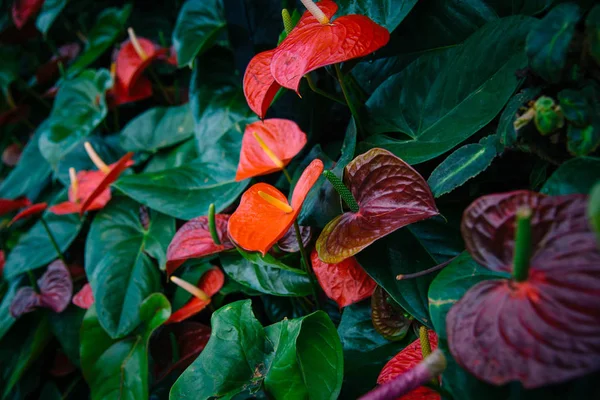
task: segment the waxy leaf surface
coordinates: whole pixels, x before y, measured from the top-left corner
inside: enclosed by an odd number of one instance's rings
[[[438,214],[435,202],[426,181],[409,165],[386,150],[380,149],[373,149],[359,156],[347,165],[344,180],[359,205],[359,213],[347,212],[328,223],[317,241],[316,248],[322,261],[330,263],[336,263],[356,254],[376,240],[402,227]]]
[[[204,292],[209,297],[211,297],[218,293],[223,286],[224,282],[224,274],[219,268],[214,267],[203,274],[198,284],[198,288]],[[210,304],[210,300],[204,300],[196,297],[191,297],[193,298],[180,309],[172,313],[171,317],[164,323],[168,324],[180,322],[200,312]]]
[[[391,32],[400,24],[409,13],[418,0],[402,0],[398,1],[390,0],[336,0],[339,7],[338,15],[357,14],[367,16],[376,23],[384,27]],[[436,8],[440,6],[436,5]]]
[[[36,26],[39,31],[46,35],[48,31],[56,19],[60,14],[63,10],[67,3],[67,0],[45,0],[43,4],[42,8],[36,20]]]

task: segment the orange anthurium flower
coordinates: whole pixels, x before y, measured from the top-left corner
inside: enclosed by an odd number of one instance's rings
[[[270,119],[263,121],[258,121],[246,126],[242,142],[242,147],[235,181],[240,181],[251,177],[268,174],[281,170],[297,155],[307,142],[306,135],[295,122],[283,119]]]
[[[224,283],[224,274],[219,268],[214,267],[202,275],[197,287],[175,276],[171,277],[171,281],[194,296],[193,298],[180,309],[174,312],[164,324],[168,324],[180,322],[198,313],[208,306],[211,301],[211,297],[220,291]]]
[[[99,169],[98,171],[80,171],[76,174],[74,167],[69,170],[70,174],[71,184],[68,195],[69,200],[51,207],[50,211],[59,215],[75,213],[82,214],[87,211],[101,209],[110,201],[111,195],[109,185],[113,183],[125,169],[133,165],[132,157],[134,153],[127,153],[117,162],[109,166],[104,163],[88,142],[86,142],[85,147],[88,154],[94,163]]]
[[[255,184],[242,195],[239,207],[231,216],[228,223],[228,229],[231,239],[246,251],[260,251],[264,256],[273,245],[286,234],[294,222],[301,210],[302,205],[308,193],[323,171],[324,166],[321,160],[315,159],[304,171],[293,190],[291,205],[287,201],[286,197],[277,188],[265,183]]]
[[[10,225],[11,225],[21,219],[34,215],[38,214],[44,211],[47,207],[47,203],[43,202],[45,203],[39,203],[31,205],[26,208],[22,210],[10,221]]]
[[[370,54],[387,44],[390,36],[388,31],[365,16],[359,15],[342,16],[330,22],[338,8],[332,0],[322,0],[316,4],[309,0],[301,0],[309,11],[305,12],[296,26],[276,49],[258,54],[250,61],[244,77],[244,91],[250,108],[262,118],[279,88],[284,87],[298,92],[299,83],[304,75],[321,67],[338,63]],[[268,64],[270,71],[266,70]]]

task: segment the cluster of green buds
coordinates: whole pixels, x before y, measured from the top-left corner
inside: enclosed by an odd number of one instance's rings
[[[514,121],[514,128],[518,130],[527,125],[533,120],[538,131],[545,136],[551,134],[564,126],[564,115],[561,109],[560,105],[556,104],[552,98],[545,96],[541,96],[534,102],[530,103],[530,107]]]

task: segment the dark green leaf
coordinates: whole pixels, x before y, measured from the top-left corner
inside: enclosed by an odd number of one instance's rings
[[[192,114],[189,103],[178,106],[153,108],[143,113],[128,123],[121,133],[121,146],[127,151],[141,151],[154,152],[162,148],[174,145],[187,139],[193,135],[194,129]]]
[[[19,288],[22,284],[22,279],[18,278],[6,283],[6,292],[3,293],[2,299],[0,303],[0,338],[1,340],[4,336],[14,324],[15,320],[11,315],[9,311],[14,296]]]
[[[78,366],[80,357],[79,350],[80,343],[79,339],[79,335],[85,312],[85,310],[74,305],[71,305],[61,313],[54,313],[50,314],[49,320],[52,332],[62,347],[63,351],[74,365]]]
[[[252,313],[250,299],[229,304],[214,313],[211,321],[212,329],[211,337],[205,349],[189,368],[185,371],[172,388],[170,400],[193,398],[199,400],[220,397],[231,398],[245,390],[256,391],[264,384],[264,390],[275,398],[298,399],[335,399],[339,393],[343,375],[342,348],[333,324],[325,313],[317,312],[302,318],[283,321],[263,329]]]
[[[521,14],[528,15],[533,15],[538,14],[548,9],[557,0],[513,0],[509,1],[503,0],[487,0],[486,2],[492,6],[500,16]]]
[[[500,117],[496,134],[498,137],[499,145],[505,148],[513,147],[517,141],[517,133],[514,127],[514,123],[520,108],[524,106],[529,102],[537,98],[540,92],[540,88],[527,88],[513,96],[509,101]]]
[[[558,99],[560,103],[561,110],[567,120],[578,126],[585,126],[590,120],[591,108],[584,93],[570,89],[566,89],[558,93]]]
[[[41,222],[37,222],[27,233],[20,237],[17,244],[8,255],[4,271],[5,276],[9,279],[22,273],[42,267],[57,259],[58,255],[49,238],[48,235]],[[61,215],[56,215],[47,211],[42,216],[46,222],[53,236],[63,253],[67,250],[80,231],[83,222],[77,214]],[[64,191],[54,199],[53,204],[66,201],[67,197],[66,191]]]
[[[85,258],[86,273],[90,282],[96,303],[96,307],[100,323],[112,338],[120,338],[130,333],[140,322],[139,308],[144,299],[161,288],[159,270],[152,258],[156,259],[159,265],[164,265],[166,258],[166,249],[175,232],[174,219],[151,210],[148,229],[145,229],[140,221],[138,204],[131,200],[123,197],[113,198],[109,205],[96,215],[92,224],[86,241]]]
[[[244,286],[262,293],[280,296],[306,296],[312,293],[311,290],[310,279],[304,271],[290,267],[279,261],[269,254],[263,257],[258,253],[248,253],[238,248],[240,255],[233,252],[224,253],[220,256],[223,268],[226,274],[232,279]]]
[[[45,0],[43,4],[42,8],[36,20],[36,26],[40,32],[46,35],[48,31],[56,19],[60,14],[63,10],[67,3],[67,0]]]
[[[167,320],[171,313],[171,308],[167,299],[161,294],[155,293],[144,300],[134,312],[140,315],[140,326],[134,335],[118,340],[112,339],[102,328],[95,306],[91,307],[85,315],[81,332],[81,362],[83,373],[90,387],[92,400],[117,399],[147,399],[149,382],[148,377],[148,342],[152,332]]]
[[[335,15],[339,17],[344,15],[353,14],[365,15],[391,32],[402,22],[417,2],[417,0],[402,0],[398,1],[390,0],[338,0],[339,11]]]
[[[600,241],[600,182],[593,187],[591,192],[588,207],[588,215],[591,224],[597,235],[599,243]]]
[[[465,145],[454,152],[438,165],[429,178],[428,183],[435,197],[438,197],[455,189],[488,168],[497,154],[496,147],[496,135],[483,138],[480,143]]]
[[[600,144],[600,132],[598,131],[599,126],[588,125],[583,127],[579,127],[569,124],[567,131],[567,137],[568,141],[567,146],[570,153],[575,156],[585,156],[597,149]]]
[[[534,20],[528,17],[517,16],[505,18],[489,23],[475,33],[462,45],[446,51],[421,57],[401,72],[388,78],[373,94],[367,103],[370,124],[368,128],[374,136],[368,138],[362,148],[381,147],[386,148],[407,162],[413,164],[429,160],[449,150],[481,129],[497,115],[520,83],[514,72],[525,65],[524,39]],[[390,132],[398,132],[395,138],[381,134]]]
[[[56,384],[51,381],[49,381],[45,383],[43,387],[40,395],[40,399],[47,400],[64,400],[60,391],[56,385]]]
[[[566,64],[567,52],[571,41],[575,32],[575,28],[581,16],[579,7],[576,4],[570,3],[559,5],[553,9],[541,20],[537,24],[531,31],[527,37],[526,51],[530,61],[531,68],[539,75],[546,80],[553,83],[558,82],[561,78],[563,70]]]
[[[192,63],[195,57],[201,54],[209,48],[214,42],[221,31],[225,26],[225,21],[222,0],[187,0],[180,11],[173,34],[173,43],[177,54],[177,58],[179,66],[184,66]]]
[[[600,5],[596,5],[589,13],[586,19],[586,32],[589,42],[589,50],[591,55],[600,66]]]
[[[185,165],[198,158],[198,151],[195,139],[189,139],[172,148],[162,150],[155,154],[145,167],[144,172],[150,173],[151,172],[158,172],[167,169],[171,169]]]
[[[5,46],[0,47],[0,55],[2,62],[0,65],[0,89],[4,97],[7,97],[7,92],[10,85],[14,80],[18,78],[19,74],[19,60],[17,56],[18,53],[16,49]]]
[[[541,193],[554,196],[572,194],[578,193],[583,194],[588,194],[593,186],[600,178],[600,158],[588,157],[578,157],[570,160],[561,165],[550,177],[541,189]]]

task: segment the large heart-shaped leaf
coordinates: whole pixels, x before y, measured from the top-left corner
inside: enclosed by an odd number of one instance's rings
[[[355,14],[364,15],[368,17],[378,24],[385,27],[391,32],[399,25],[408,14],[417,2],[417,0],[402,0],[398,1],[390,0],[341,0],[337,2],[339,8],[337,15],[339,16],[351,14]]]
[[[449,150],[481,129],[497,115],[518,86],[519,81],[515,76],[515,71],[527,64],[524,49],[524,39],[531,27],[534,19],[519,16],[505,18],[489,23],[475,33],[463,44],[450,50],[421,57],[401,72],[388,78],[373,94],[367,103],[370,120],[369,129],[374,136],[368,138],[365,146],[386,148],[410,164],[426,161]],[[381,134],[398,132],[395,136],[386,136]]]
[[[579,193],[580,194],[588,194],[593,186],[600,178],[600,158],[594,157],[582,157],[569,160],[562,164],[549,178],[541,189],[541,193],[552,195],[563,195]]]
[[[64,352],[73,365],[79,365],[80,356],[79,351],[80,341],[79,334],[84,315],[86,310],[72,305],[60,314],[54,313],[49,316],[49,320],[52,332],[60,344]]]
[[[325,313],[317,312],[302,318],[288,320],[263,328],[253,315],[250,299],[229,304],[216,312],[211,319],[212,330],[211,337],[206,347],[200,355],[175,383],[171,390],[170,400],[182,399],[192,397],[200,400],[220,396],[231,397],[248,390],[252,392],[258,390],[262,385],[267,393],[275,398],[298,399],[308,398],[321,399],[335,399],[339,393],[343,375],[342,348],[333,324]],[[214,367],[218,359],[219,368]]]
[[[164,107],[158,107],[148,110],[129,122],[121,132],[121,146],[127,151],[141,151],[154,152],[162,148],[174,145],[187,139],[193,135],[194,129],[192,114],[189,104],[184,104],[180,106]]]
[[[181,9],[173,33],[173,42],[177,55],[177,59],[179,66],[184,66],[191,63],[197,55],[201,54],[209,48],[214,42],[225,26],[224,8],[221,0],[187,0]]]
[[[307,274],[302,270],[290,267],[279,261],[269,254],[262,257],[258,252],[250,253],[238,248],[240,255],[233,252],[225,253],[220,256],[224,271],[230,278],[244,286],[262,293],[280,296],[306,296],[312,293],[311,289],[310,280]]]
[[[92,288],[99,321],[109,335],[114,338],[123,337],[132,331],[140,322],[139,307],[146,297],[160,289],[160,272],[153,259],[163,266],[166,261],[166,248],[175,231],[174,220],[157,212],[150,212],[149,223],[146,228],[140,219],[140,206],[132,200],[122,197],[117,197],[95,217],[86,241],[85,262],[85,269]]]
[[[19,240],[8,256],[4,271],[6,277],[11,278],[22,273],[45,266],[52,261],[56,259],[58,255],[42,223],[38,221],[28,232],[19,238]],[[53,236],[62,252],[66,251],[79,232],[83,223],[79,216],[74,214],[68,215],[57,215],[47,211],[42,217],[46,222]],[[54,199],[53,203],[57,203],[66,200],[67,197],[66,190]],[[30,251],[33,247],[37,251]]]
[[[67,0],[45,0],[42,7],[40,12],[36,20],[36,28],[45,35],[49,32],[48,31],[56,19],[60,14],[63,10],[67,3]]]
[[[118,340],[111,338],[104,330],[94,306],[89,309],[84,318],[81,330],[81,364],[84,376],[90,388],[92,400],[125,398],[134,399],[148,399],[148,342],[153,331],[166,321],[170,315],[171,309],[169,302],[162,294],[155,293],[145,299],[134,312],[140,315],[139,321],[140,325],[134,335]]]

